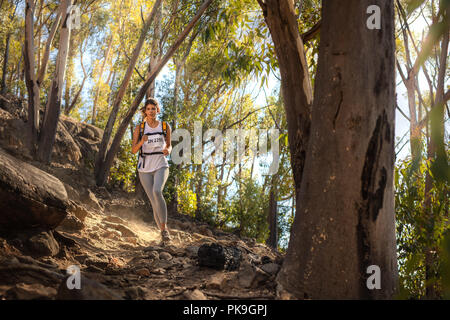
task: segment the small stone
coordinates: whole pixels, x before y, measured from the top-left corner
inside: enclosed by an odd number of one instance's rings
[[[85,207],[76,203],[72,202],[71,206],[69,210],[71,213],[72,214],[76,216],[80,221],[84,221],[89,212]]]
[[[83,230],[84,226],[83,222],[73,214],[68,214],[64,220],[63,220],[58,228],[59,229],[60,228],[65,231],[73,232]]]
[[[162,260],[170,260],[172,259],[172,255],[167,252],[163,252],[165,251],[161,252],[159,255],[159,258]]]
[[[161,275],[165,274],[165,269],[161,268],[155,268],[157,269],[153,269],[151,272],[151,273],[159,275]]]
[[[103,217],[102,221],[106,221],[108,222],[120,224],[127,225],[128,223],[126,221],[119,217],[115,216],[108,216],[104,218]]]
[[[166,260],[160,260],[156,263],[156,267],[159,268],[167,269],[172,267],[173,266],[173,262]]]
[[[28,241],[28,246],[31,251],[35,254],[45,256],[53,256],[59,253],[60,248],[58,243],[53,236],[50,230],[49,232],[42,232],[38,234],[31,237]]]
[[[84,262],[87,266],[91,266],[92,265],[102,269],[106,268],[109,262],[109,259],[104,257],[103,258],[97,257],[93,256],[95,257],[88,257]]]
[[[187,255],[190,257],[197,257],[199,248],[199,246],[190,246],[186,248]]]
[[[187,291],[183,294],[186,299],[189,300],[207,300],[206,296],[200,291],[200,290],[196,289],[192,291]]]
[[[206,285],[206,288],[209,289],[221,290],[224,287],[225,281],[226,280],[224,274],[220,273],[217,273],[212,276],[209,281]]]
[[[160,258],[159,253],[156,251],[152,251],[148,254],[148,258],[152,259],[153,260],[159,260]]]
[[[94,209],[99,211],[103,211],[103,209],[95,195],[89,188],[87,191],[87,198],[85,198],[86,201],[88,205],[92,207]]]
[[[245,288],[250,288],[252,285],[256,276],[256,274],[254,268],[250,265],[245,265],[240,271],[237,276],[239,285]]]
[[[281,267],[277,264],[273,263],[269,263],[262,265],[260,268],[264,271],[268,273],[268,274],[275,275],[277,274],[280,268]]]
[[[142,268],[137,270],[136,271],[135,273],[141,276],[148,277],[150,276],[150,271],[146,268]]]

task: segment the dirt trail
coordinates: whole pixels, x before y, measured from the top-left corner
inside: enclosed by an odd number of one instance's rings
[[[59,253],[52,257],[28,257],[30,265],[43,267],[60,275],[65,275],[67,268],[72,265],[78,266],[83,277],[100,283],[123,299],[272,299],[275,295],[275,275],[280,267],[275,262],[281,263],[281,256],[264,245],[255,243],[252,239],[242,240],[235,235],[212,229],[185,216],[179,215],[169,218],[168,225],[171,232],[172,241],[166,246],[160,245],[160,234],[146,205],[130,206],[138,201],[127,196],[115,194],[112,200],[101,199],[99,194],[98,202],[103,211],[89,210],[82,222],[79,218],[76,225],[69,219],[57,228],[55,237],[61,245]],[[21,270],[16,264],[16,271],[13,266],[10,271],[16,274],[15,280],[0,286],[0,298],[5,299],[59,299],[57,291],[62,282],[60,278],[49,281],[42,281],[42,274],[28,270]],[[199,266],[197,254],[200,245],[217,242],[223,246],[233,246],[239,248],[244,255],[240,268],[234,271],[218,270]],[[27,253],[17,249],[17,240],[4,240],[0,247],[0,257],[27,257]],[[0,268],[0,279],[7,274]],[[0,262],[0,266],[5,265],[5,261]]]

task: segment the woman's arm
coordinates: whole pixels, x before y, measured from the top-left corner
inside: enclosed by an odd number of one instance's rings
[[[166,155],[170,154],[172,150],[171,139],[171,129],[168,123],[167,125],[166,123],[167,127],[167,133],[165,139],[166,145],[164,149],[163,150],[164,155]]]
[[[132,149],[132,153],[134,154],[139,151],[139,150],[146,141],[147,141],[148,137],[147,135],[143,135],[143,136],[140,141],[138,141],[139,137],[139,124],[135,129],[133,134]]]

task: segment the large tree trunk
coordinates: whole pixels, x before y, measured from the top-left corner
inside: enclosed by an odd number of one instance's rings
[[[124,96],[132,75],[148,31],[151,25],[158,6],[161,0],[157,0],[154,5],[142,28],[140,37],[135,47],[128,67],[123,80],[114,99],[112,110],[108,119],[96,159],[94,169],[97,181],[101,179],[102,174],[101,172],[104,166],[106,156],[112,132],[123,97]]]
[[[393,2],[387,1],[349,0],[343,6],[342,1],[323,1],[321,36],[310,137],[300,192],[297,196],[297,211],[292,228],[287,255],[277,278],[281,295],[287,293],[297,298],[324,299],[356,299],[391,298],[396,290],[398,276],[397,269],[393,186],[395,93],[394,55],[395,51]],[[366,27],[367,8],[375,3],[381,8],[381,30],[371,30]],[[367,268],[376,264],[381,270],[381,289],[369,290],[367,284],[368,277]]]
[[[37,141],[38,130],[39,126],[39,88],[36,80],[35,65],[34,27],[34,15],[35,5],[33,0],[26,0],[25,17],[25,32],[24,55],[24,64],[26,83],[28,94],[28,122],[30,130],[30,146],[34,151],[34,146]]]
[[[136,96],[131,106],[120,125],[111,145],[103,161],[100,160],[96,174],[96,182],[98,186],[104,185],[108,176],[115,156],[119,149],[121,141],[128,125],[145,95],[152,81],[154,81],[156,77],[164,66],[173,55],[187,36],[201,16],[211,3],[213,0],[206,0],[199,9],[196,15],[192,19],[165,55],[157,64],[151,74],[149,74],[146,80]]]
[[[52,150],[54,144],[59,117],[61,109],[62,93],[64,82],[69,45],[70,35],[70,27],[69,23],[70,15],[67,11],[68,7],[72,4],[72,0],[65,0],[61,3],[62,21],[59,39],[59,45],[55,71],[55,76],[52,82],[44,115],[43,124],[39,136],[39,145],[37,153],[37,156],[40,161],[46,162],[50,162]]]

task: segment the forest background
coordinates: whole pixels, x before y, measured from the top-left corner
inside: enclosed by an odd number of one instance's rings
[[[262,129],[277,128],[279,132],[279,168],[275,175],[266,175],[272,156],[262,157],[247,153],[242,162],[215,164],[208,159],[201,164],[171,164],[170,175],[164,192],[169,208],[229,231],[264,242],[283,251],[287,248],[296,205],[289,151],[286,116],[280,89],[280,75],[273,43],[258,2],[251,0],[232,0],[211,2],[190,32],[149,83],[144,95],[156,97],[162,106],[160,119],[168,122],[173,130],[186,129],[193,134],[194,122],[201,121],[203,132],[214,127],[225,133],[227,129]],[[431,42],[429,54],[421,55],[448,1],[395,1],[396,45],[396,155],[395,186],[397,245],[400,280],[400,296],[404,298],[421,298],[435,294],[429,287],[442,282],[449,258],[445,256],[445,246],[450,247],[449,238],[445,237],[449,223],[448,201],[449,187],[447,175],[431,167],[434,154],[428,151],[433,147],[432,127],[433,121],[444,124],[442,144],[448,156],[449,107],[448,31]],[[203,2],[179,0],[158,1],[150,0],[88,0],[72,2],[79,12],[79,25],[70,31],[61,95],[61,112],[80,121],[93,124],[115,136],[147,77],[171,50],[187,26],[200,9]],[[1,95],[14,95],[25,101],[30,98],[27,89],[27,66],[25,21],[27,4],[34,1],[0,0],[0,39]],[[42,107],[48,104],[61,57],[63,11],[59,1],[36,0],[34,4],[34,19],[35,73],[39,86],[38,102]],[[137,155],[131,153],[132,130],[143,120],[137,111],[132,116],[106,180],[106,185],[119,187],[128,192],[141,192],[136,176]],[[295,1],[299,31],[304,42],[311,81],[314,86],[320,38],[321,1],[317,0]],[[443,89],[444,104],[440,113],[433,113],[439,93]],[[93,170],[98,168],[98,162],[85,164]]]

